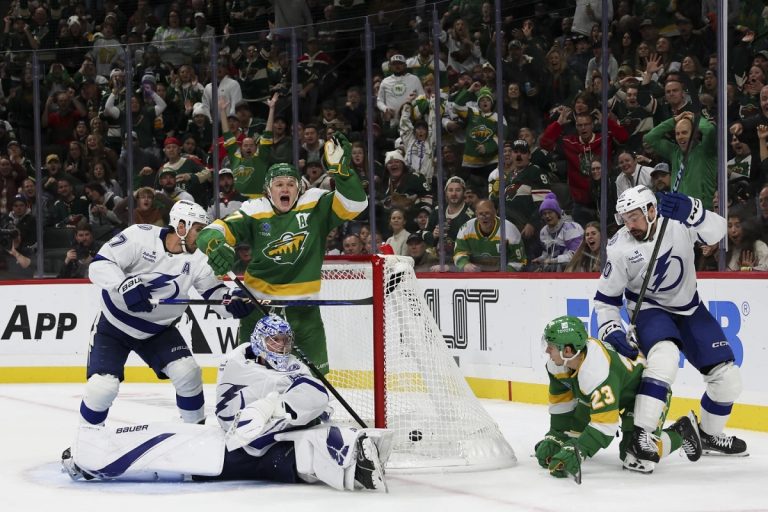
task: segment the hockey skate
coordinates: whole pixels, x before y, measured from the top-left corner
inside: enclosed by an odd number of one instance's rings
[[[75,464],[71,454],[71,448],[66,448],[62,454],[61,461],[62,467],[65,472],[67,472],[71,479],[76,481],[79,480],[91,480],[95,478],[93,475],[83,470]]]
[[[357,439],[355,444],[356,448],[356,457],[355,482],[364,489],[381,490],[388,492],[385,480],[384,471],[379,458],[379,454],[375,444],[367,435],[363,433]]]
[[[711,435],[701,430],[701,425],[699,425],[699,430],[701,438],[703,453],[704,455],[735,456],[742,457],[748,455],[746,442],[735,436],[728,436],[723,433]]]
[[[692,410],[688,415],[680,418],[669,427],[680,435],[682,439],[681,451],[685,454],[690,461],[695,462],[702,456],[702,440],[699,433],[697,420],[695,415]]]
[[[627,470],[641,473],[648,474],[652,473],[655,468],[655,463],[653,462],[637,459],[631,452],[627,452],[623,461],[623,469]]]
[[[660,458],[659,451],[659,438],[639,426],[635,426],[631,442],[627,450],[637,459],[642,461],[659,462]]]

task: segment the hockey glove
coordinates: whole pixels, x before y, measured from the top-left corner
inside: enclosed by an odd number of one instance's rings
[[[603,340],[606,343],[610,344],[616,352],[632,360],[636,359],[639,353],[636,343],[628,341],[626,333],[620,329],[615,329],[606,335]]]
[[[542,468],[548,468],[552,458],[556,454],[562,449],[565,443],[552,435],[548,434],[544,438],[535,445],[535,452],[538,462]]]
[[[671,192],[663,195],[659,207],[659,211],[662,216],[671,219],[676,220],[687,226],[691,226],[696,225],[701,222],[705,211],[700,200],[681,193]]]
[[[240,289],[235,289],[232,293],[224,296],[224,299],[234,299],[224,307],[235,319],[243,318],[251,314],[254,310],[255,306],[252,302],[243,300],[247,297],[244,291]]]
[[[118,289],[122,296],[127,308],[132,312],[136,313],[143,312],[151,312],[153,307],[150,301],[151,296],[150,289],[144,285],[139,277],[129,277],[121,283]]]
[[[235,253],[234,248],[225,242],[221,241],[213,248],[207,251],[208,263],[215,275],[225,275],[231,270],[235,260]]]
[[[351,145],[345,136],[341,132],[336,132],[332,138],[325,143],[324,150],[324,162],[329,174],[337,174],[343,176],[350,176],[349,167],[351,160]]]
[[[553,456],[549,465],[549,470],[551,475],[558,478],[563,478],[571,475],[575,476],[580,472],[581,466],[582,458],[575,445],[569,443]]]

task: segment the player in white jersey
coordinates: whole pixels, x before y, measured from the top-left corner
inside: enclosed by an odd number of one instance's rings
[[[63,456],[62,465],[73,479],[183,479],[190,475],[193,480],[265,480],[289,483],[321,481],[339,490],[370,489],[385,489],[383,466],[390,453],[391,433],[376,429],[358,429],[325,423],[329,412],[328,394],[322,383],[311,376],[307,368],[291,355],[294,335],[289,323],[273,314],[258,320],[248,344],[241,345],[227,355],[218,372],[216,414],[220,426],[171,424],[151,424],[112,428],[81,425],[72,452]]]
[[[701,437],[705,454],[747,455],[746,442],[734,436],[727,436],[722,432],[741,389],[740,369],[735,364],[735,356],[720,325],[704,306],[697,292],[693,245],[698,242],[708,245],[718,243],[726,233],[726,220],[714,212],[705,210],[700,200],[678,193],[664,194],[658,209],[655,194],[643,185],[627,189],[617,200],[617,222],[625,224],[608,243],[606,264],[599,282],[595,302],[600,338],[615,347],[618,352],[633,359],[638,355],[638,348],[645,354],[647,361],[634,408],[635,429],[629,450],[639,459],[657,462],[656,438],[651,434],[656,430],[678,369],[680,353],[701,373],[706,384],[706,391],[701,400]],[[621,323],[622,294],[626,299],[627,311],[634,311],[663,216],[669,219],[641,308],[636,320],[636,332],[628,336]]]
[[[101,309],[88,356],[87,382],[80,409],[82,420],[97,426],[105,421],[124,375],[124,366],[130,352],[136,352],[161,379],[170,379],[176,390],[176,402],[184,422],[197,423],[204,419],[201,371],[190,351],[174,324],[186,309],[186,305],[153,306],[149,299],[188,298],[191,287],[208,299],[222,299],[232,295],[240,295],[239,289],[234,292],[214,276],[203,253],[195,249],[198,232],[210,222],[205,210],[194,202],[180,201],[175,203],[170,212],[171,229],[141,224],[128,227],[101,248],[89,268],[89,279],[101,289]],[[240,318],[250,313],[254,307],[251,303],[237,300],[226,306],[215,306],[218,314]]]

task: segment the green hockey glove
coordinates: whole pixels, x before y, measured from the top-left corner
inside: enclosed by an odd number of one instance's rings
[[[580,454],[574,444],[566,444],[561,450],[552,457],[549,466],[549,470],[551,475],[558,478],[563,478],[569,475],[575,476],[580,473],[582,459]]]
[[[340,132],[336,132],[331,139],[326,142],[324,148],[324,162],[329,174],[337,174],[343,176],[350,176],[349,169],[351,161],[351,145],[345,136]]]
[[[539,464],[543,468],[548,468],[552,457],[562,449],[565,443],[552,435],[548,434],[540,441],[535,446],[535,454]]]
[[[235,260],[235,253],[234,248],[225,242],[220,242],[214,247],[206,252],[208,259],[208,264],[212,269],[214,274],[218,276],[227,274],[231,270]]]

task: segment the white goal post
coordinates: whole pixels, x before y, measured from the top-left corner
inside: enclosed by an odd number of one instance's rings
[[[393,451],[386,468],[412,471],[435,470],[446,471],[455,470],[464,471],[493,469],[511,466],[516,462],[515,455],[496,424],[474,395],[449,351],[418,286],[411,257],[377,255],[358,257],[327,257],[323,265],[321,299],[351,300],[373,297],[373,305],[325,307],[321,309],[326,332],[330,371],[327,377],[367,425],[390,429],[394,432]],[[340,404],[334,403],[334,421],[353,422]]]

